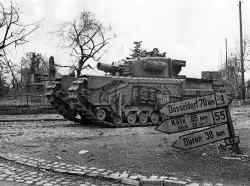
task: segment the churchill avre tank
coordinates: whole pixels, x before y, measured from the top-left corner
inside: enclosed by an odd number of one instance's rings
[[[97,68],[107,74],[100,76],[83,76],[78,78],[66,76],[55,81],[47,87],[47,97],[49,101],[56,110],[67,119],[84,124],[99,124],[116,127],[127,126],[138,126],[159,125],[162,119],[162,114],[160,110],[166,103],[200,95],[205,95],[213,92],[213,85],[212,81],[199,79],[189,78],[179,75],[182,68],[186,65],[186,61],[167,58],[164,53],[159,53],[158,49],[154,48],[152,52],[145,52],[135,57],[124,60],[119,64],[113,65],[98,63]]]

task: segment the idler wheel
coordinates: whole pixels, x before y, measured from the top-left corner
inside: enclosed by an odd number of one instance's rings
[[[98,109],[96,112],[96,118],[101,121],[104,121],[106,119],[107,115],[107,114],[106,110],[102,109]]]
[[[141,113],[140,111],[139,118],[139,122],[142,124],[146,124],[148,121],[148,113],[143,111]]]
[[[131,125],[135,125],[136,123],[137,116],[135,112],[129,112],[127,116],[127,122]]]
[[[157,112],[152,112],[150,117],[152,124],[158,124],[160,121],[160,114]]]

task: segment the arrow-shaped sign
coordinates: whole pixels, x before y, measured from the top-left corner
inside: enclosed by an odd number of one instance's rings
[[[164,132],[168,134],[181,132],[183,131],[190,130],[198,128],[206,127],[211,125],[215,125],[227,122],[227,117],[226,110],[227,109],[223,108],[221,109],[217,109],[205,112],[199,113],[190,114],[165,120],[157,129],[158,130],[162,132]]]
[[[167,116],[169,117],[176,116],[203,111],[217,108],[226,106],[230,103],[229,98],[225,95],[227,94],[214,94],[210,95],[194,98],[181,101],[167,104],[161,109],[161,113],[163,113]]]
[[[221,125],[206,129],[196,132],[181,136],[180,136],[178,140],[174,142],[174,143],[172,146],[179,149],[186,150],[194,148],[201,146],[218,141],[228,138],[229,138],[230,135],[229,134],[227,124],[222,124],[224,125]]]

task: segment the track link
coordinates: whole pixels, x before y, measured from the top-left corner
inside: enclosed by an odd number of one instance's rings
[[[74,110],[70,109],[70,105],[67,102],[67,96],[68,98],[67,92],[66,92],[61,89],[61,85],[60,80],[56,80],[58,81],[52,81],[46,88],[46,96],[51,105],[57,110],[59,114],[63,115],[64,118],[68,120],[79,122],[79,121],[81,121],[76,118],[75,117],[76,113]]]
[[[88,96],[86,87],[87,79],[88,78],[78,78],[77,80],[73,82],[71,87],[69,87],[68,91],[69,93],[68,98],[70,105],[72,109],[76,110],[77,114],[77,117],[80,118],[80,122],[82,123],[95,124],[112,127],[113,127],[117,126],[113,124],[113,123],[105,121],[99,121],[96,117],[95,113],[94,112],[95,106],[88,101]]]

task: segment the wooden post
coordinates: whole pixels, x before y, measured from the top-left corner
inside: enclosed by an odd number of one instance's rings
[[[229,107],[228,106],[225,108],[226,112],[228,121],[227,123],[229,132],[230,138],[234,139],[235,138],[235,134],[234,127],[233,125],[231,116],[229,111]],[[236,154],[240,154],[241,152],[239,146],[239,144],[237,143],[233,143],[232,145],[231,143],[232,149],[232,151],[236,153]]]

